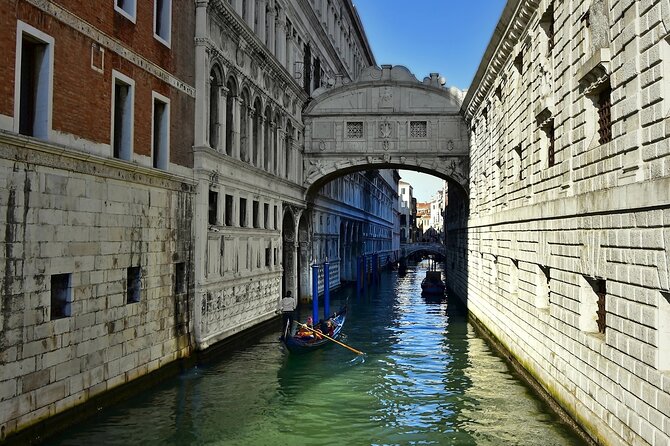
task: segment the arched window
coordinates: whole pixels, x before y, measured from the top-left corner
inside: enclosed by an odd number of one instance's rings
[[[232,156],[234,152],[235,134],[236,131],[234,115],[236,112],[235,101],[237,98],[237,92],[236,87],[233,81],[229,80],[227,84],[228,93],[226,97],[226,137],[225,146],[226,154]]]
[[[220,90],[222,85],[222,78],[220,70],[217,66],[213,66],[210,72],[209,83],[209,108],[208,131],[208,141],[211,148],[218,149],[220,138],[220,131],[221,123],[219,109]]]

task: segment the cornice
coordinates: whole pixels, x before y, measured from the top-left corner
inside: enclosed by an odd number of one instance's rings
[[[250,47],[256,52],[259,53],[265,64],[270,67],[286,86],[292,90],[304,104],[309,98],[309,96],[281,64],[277,60],[274,55],[270,52],[251,29],[241,19],[233,9],[231,5],[222,0],[216,0],[208,2],[208,8],[214,11],[220,15],[222,19],[222,23],[229,27]]]
[[[491,89],[495,85],[495,81],[501,73],[514,50],[520,42],[541,0],[509,0],[503,11],[470,87],[467,92],[461,110],[467,120],[470,122]]]
[[[62,161],[67,160],[85,162],[86,169],[76,171],[83,174],[87,174],[119,180],[128,181],[140,184],[153,185],[175,190],[184,190],[184,185],[188,187],[196,184],[194,179],[159,169],[142,166],[129,161],[104,157],[51,142],[4,131],[0,131],[0,149],[4,144],[9,148],[19,149],[14,160],[31,164],[36,164],[58,169],[60,165],[52,163],[56,159]],[[131,175],[121,178],[113,172],[106,173],[103,167],[127,172]],[[29,150],[40,152],[46,156],[42,157],[31,155]],[[62,166],[63,169],[73,170],[73,165]]]

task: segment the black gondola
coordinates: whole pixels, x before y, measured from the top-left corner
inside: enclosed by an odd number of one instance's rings
[[[296,333],[289,336],[285,336],[282,340],[289,351],[293,353],[305,353],[319,348],[328,343],[333,343],[329,339],[316,335],[310,336],[300,336]],[[332,316],[328,321],[332,322],[333,326],[332,335],[326,331],[322,331],[331,338],[336,339],[340,336],[346,317],[347,309],[344,307]],[[321,330],[321,324],[317,324],[313,329]]]

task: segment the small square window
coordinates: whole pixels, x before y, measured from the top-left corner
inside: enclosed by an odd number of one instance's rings
[[[427,138],[427,121],[410,121],[410,138]]]
[[[51,276],[51,320],[63,318],[71,316],[71,304],[72,300],[71,279],[71,274],[57,274]]]
[[[363,122],[347,122],[347,139],[363,139]]]
[[[127,303],[136,303],[140,301],[141,283],[141,267],[128,267],[127,270],[127,285],[126,289],[127,295]]]

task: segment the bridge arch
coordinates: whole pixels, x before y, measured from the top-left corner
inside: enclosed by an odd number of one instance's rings
[[[469,176],[469,145],[467,124],[460,112],[464,92],[454,88],[445,88],[436,73],[420,82],[403,66],[382,65],[365,69],[356,81],[344,85],[339,78],[332,88],[320,88],[313,93],[313,99],[304,110],[303,117],[305,123],[304,182],[308,196],[335,177],[361,170],[392,168],[414,170],[438,176],[460,186],[467,196]]]

